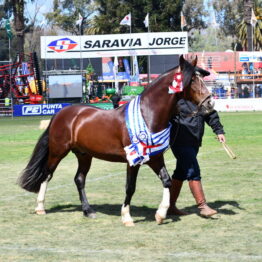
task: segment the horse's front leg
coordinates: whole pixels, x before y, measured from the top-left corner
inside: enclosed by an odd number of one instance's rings
[[[132,218],[130,214],[130,206],[131,200],[136,188],[136,184],[137,176],[140,166],[131,167],[128,165],[127,166],[126,188],[126,196],[123,206],[122,204],[121,213],[122,221],[125,226],[134,226],[134,223]]]
[[[163,195],[162,200],[155,215],[155,218],[158,224],[162,224],[164,219],[166,218],[167,211],[169,207],[170,203],[170,193],[169,189],[171,186],[171,179],[165,167],[163,155],[160,156],[160,157],[155,160],[151,161],[148,162],[148,164],[158,176],[161,180],[164,188],[163,189]]]

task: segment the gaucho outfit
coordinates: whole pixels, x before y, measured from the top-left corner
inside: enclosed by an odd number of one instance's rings
[[[172,186],[170,190],[171,194],[169,214],[185,215],[186,213],[176,208],[175,204],[180,192],[184,180],[188,180],[190,188],[200,210],[200,214],[204,216],[210,216],[218,212],[207,206],[201,182],[200,169],[197,159],[197,155],[202,142],[202,138],[204,134],[205,123],[208,124],[216,135],[224,134],[223,126],[220,122],[218,114],[215,110],[207,115],[204,115],[200,113],[192,114],[192,112],[197,111],[197,106],[189,101],[183,99],[179,100],[177,105],[180,113],[172,119],[172,125],[170,139],[170,145],[173,153],[177,160],[176,168],[174,171],[172,178]]]

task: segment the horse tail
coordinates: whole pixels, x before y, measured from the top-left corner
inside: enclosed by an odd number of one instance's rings
[[[46,166],[48,158],[49,150],[49,131],[50,123],[47,129],[46,129],[39,139],[36,145],[29,161],[29,162],[26,167],[22,172],[21,176],[18,180],[18,184],[24,189],[28,191],[37,193],[40,189],[41,183],[45,181],[49,175],[47,171]]]

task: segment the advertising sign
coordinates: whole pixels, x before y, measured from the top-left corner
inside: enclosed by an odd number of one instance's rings
[[[262,52],[239,52],[239,61],[242,62],[262,62]]]
[[[41,58],[44,59],[88,58],[103,57],[126,56],[145,55],[153,55],[184,54],[188,53],[188,37],[187,32],[160,32],[158,33],[144,33],[122,34],[100,35],[65,36],[41,36]]]
[[[59,103],[57,104],[38,104],[18,105],[14,105],[14,116],[36,116],[53,115],[60,111],[63,107],[70,105],[69,103]]]
[[[215,102],[215,108],[217,111],[226,112],[246,111],[262,111],[262,99],[258,98],[250,98],[246,99],[242,98],[243,99],[220,99],[214,100]]]

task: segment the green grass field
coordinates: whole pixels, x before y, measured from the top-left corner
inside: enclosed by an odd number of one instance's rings
[[[214,219],[203,219],[199,215],[186,181],[183,188],[177,206],[192,214],[182,217],[168,217],[163,225],[157,225],[153,217],[162,197],[162,184],[149,168],[144,165],[140,170],[136,190],[131,207],[131,213],[135,221],[135,228],[126,228],[121,224],[120,209],[124,199],[125,165],[95,160],[89,173],[86,187],[90,202],[97,211],[97,219],[90,219],[83,217],[77,191],[73,180],[76,170],[76,159],[72,153],[60,163],[49,185],[46,200],[47,215],[39,216],[34,214],[36,195],[22,190],[16,183],[19,174],[26,165],[35,144],[42,131],[38,129],[40,118],[0,119],[0,261],[49,261],[102,261],[106,262],[119,261],[227,261],[262,261],[262,175],[262,112],[253,112],[249,113],[221,113],[221,120],[224,125],[228,143],[237,156],[236,160],[230,159],[215,138],[211,130],[207,127],[199,157],[206,197],[211,207],[217,209],[220,214]],[[169,149],[165,154],[167,168],[171,175],[175,165],[175,161]]]

